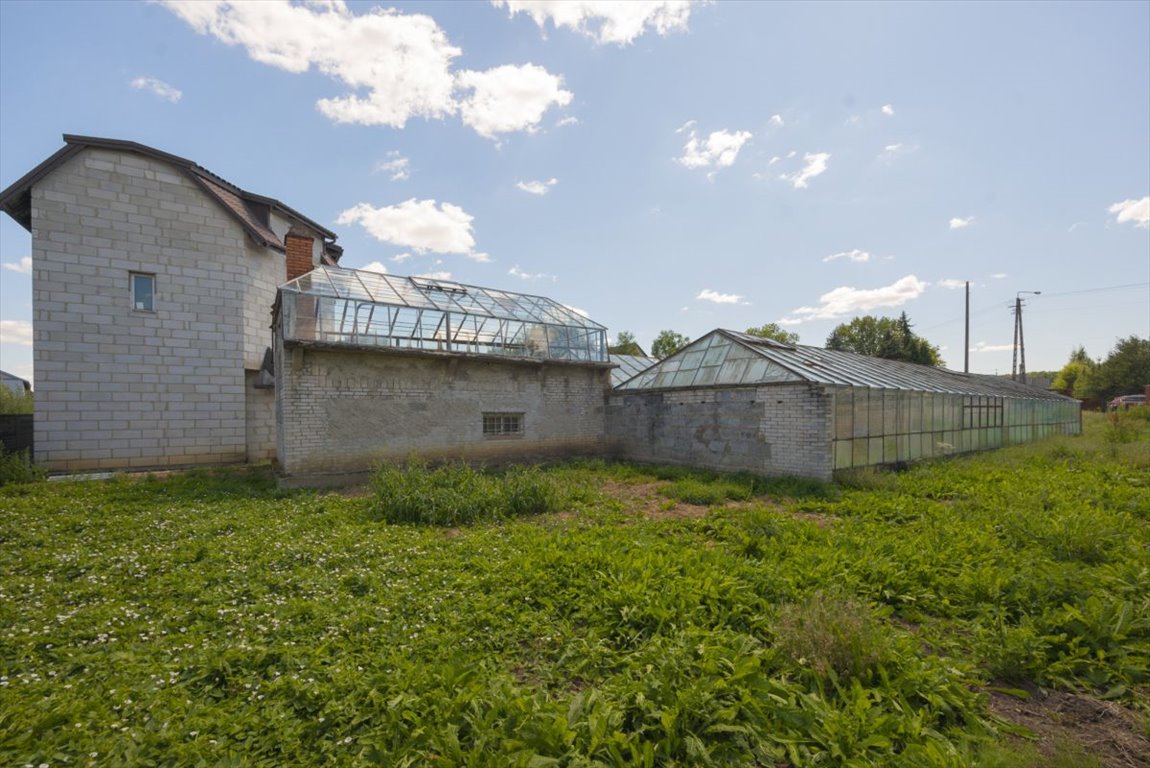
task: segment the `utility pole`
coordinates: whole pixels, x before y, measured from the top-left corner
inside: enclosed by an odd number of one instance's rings
[[[965,324],[964,347],[964,373],[969,373],[970,332],[970,290],[969,281],[965,281]]]
[[[1012,364],[1012,380],[1020,380],[1022,384],[1026,384],[1025,361],[1025,353],[1022,314],[1023,301],[1020,295],[1027,294],[1040,295],[1042,291],[1017,291],[1013,310],[1015,318],[1014,333],[1014,352]]]

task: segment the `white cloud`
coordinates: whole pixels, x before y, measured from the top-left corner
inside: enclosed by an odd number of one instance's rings
[[[0,320],[0,343],[18,346],[32,346],[33,342],[33,328],[31,322],[18,320]]]
[[[412,254],[406,252],[402,252],[404,253],[397,254],[391,257],[391,260],[397,263],[403,263],[412,258]]]
[[[910,154],[914,152],[919,148],[915,145],[907,145],[903,143],[896,143],[885,145],[883,150],[877,157],[889,163],[894,161],[896,158]]]
[[[741,295],[719,293],[710,289],[704,289],[696,296],[696,300],[702,300],[720,304],[747,304]]]
[[[1068,233],[1072,233],[1087,226],[1087,222],[1074,222],[1067,230]]]
[[[410,176],[410,168],[409,159],[402,156],[399,151],[393,150],[387,153],[387,159],[377,163],[374,169],[375,172],[387,173],[392,181],[400,181],[407,180]]]
[[[460,104],[461,115],[464,122],[483,136],[493,139],[497,134],[521,130],[536,131],[544,114],[552,105],[565,106],[571,102],[574,94],[562,88],[562,78],[552,74],[542,67],[532,64],[520,66],[505,65],[482,71],[463,71],[456,76],[456,83],[460,89],[472,92]]]
[[[1007,273],[993,273],[989,275],[992,279],[1003,279],[1009,276]]]
[[[549,20],[556,28],[565,27],[593,38],[599,43],[628,44],[650,29],[661,35],[686,30],[692,3],[688,0],[630,0],[626,2],[613,2],[609,0],[492,0],[494,6],[508,8],[509,16],[525,12],[543,29]]]
[[[1014,348],[1013,344],[995,344],[997,345],[988,344],[984,341],[980,341],[970,348],[970,352],[995,352],[1012,351]]]
[[[535,195],[541,196],[546,194],[552,187],[558,183],[558,179],[554,177],[546,181],[540,181],[536,180],[528,181],[520,181],[516,183],[516,187],[525,192]]]
[[[172,103],[177,103],[181,100],[183,95],[182,91],[167,83],[156,78],[143,76],[135,78],[131,81],[130,86],[135,89],[147,91],[163,99]]]
[[[550,279],[554,281],[556,277],[543,273],[530,273],[522,270],[517,264],[507,271],[509,275],[526,281],[531,280]]]
[[[4,269],[23,274],[29,274],[32,270],[32,260],[31,256],[25,256],[20,258],[18,262],[4,262],[2,265]]]
[[[784,174],[779,177],[791,183],[795,189],[807,188],[809,180],[826,172],[828,162],[831,156],[829,153],[822,152],[820,153],[804,153],[805,164],[801,170],[791,174]],[[792,157],[793,152],[787,157]]]
[[[965,288],[967,281],[947,278],[939,281],[937,284],[941,287],[949,289],[961,289]]]
[[[790,317],[785,319],[785,324],[792,325],[806,320],[817,319],[832,319],[851,313],[883,307],[893,307],[901,305],[920,296],[929,284],[910,274],[889,285],[874,289],[858,289],[851,287],[840,287],[822,295],[818,307],[803,306],[793,310]]]
[[[315,0],[300,4],[289,3],[188,0],[160,0],[168,8],[201,34],[211,35],[227,45],[242,46],[253,60],[299,75],[313,68],[345,85],[348,93],[318,100],[316,107],[333,122],[403,127],[410,118],[444,119],[461,112],[464,122],[486,137],[503,132],[534,129],[548,106],[569,103],[572,94],[559,88],[559,79],[538,66],[501,66],[485,72],[452,72],[452,63],[463,51],[452,45],[433,17],[378,8],[358,16],[350,11],[342,0]],[[458,99],[457,88],[474,92]]]
[[[724,130],[711,132],[704,141],[700,141],[696,132],[691,130],[689,139],[683,149],[683,154],[675,160],[685,167],[693,169],[700,168],[718,169],[732,166],[744,144],[752,138],[752,133],[745,131],[731,132]]]
[[[784,125],[784,121],[780,114],[775,114],[770,117],[769,122],[772,126],[780,127]]]
[[[881,113],[887,116],[892,116],[895,114],[895,110],[891,104],[886,104],[881,107]]]
[[[434,280],[452,280],[452,273],[448,271],[433,271],[414,275],[414,277],[419,277]]]
[[[1131,222],[1136,228],[1150,229],[1150,195],[1139,200],[1130,199],[1110,205],[1108,212],[1116,215],[1118,223]]]
[[[772,166],[779,162],[782,159],[778,156],[772,156],[769,161],[768,166]]]
[[[466,257],[478,263],[490,263],[492,260],[491,256],[485,252],[479,252],[473,251],[466,254]]]
[[[387,274],[388,272],[387,268],[379,261],[373,261],[357,269],[364,271],[375,272],[381,274]]]
[[[472,231],[473,217],[458,206],[448,203],[437,206],[435,200],[417,200],[412,198],[397,205],[376,208],[366,203],[361,203],[342,212],[336,221],[340,224],[360,223],[377,240],[413,249],[418,253],[428,252],[466,254],[473,250],[475,243]]]
[[[822,259],[823,262],[828,262],[842,258],[855,262],[861,263],[869,261],[871,257],[871,253],[858,249],[853,249],[849,251],[832,254],[827,256]]]
[[[556,127],[563,127],[578,124],[579,120],[574,116],[565,116],[556,122]]]
[[[949,220],[949,228],[952,230],[965,228],[971,225],[974,220],[973,216],[962,218],[954,217]]]

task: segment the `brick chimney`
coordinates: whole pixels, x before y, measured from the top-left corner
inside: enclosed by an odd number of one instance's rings
[[[286,279],[290,281],[312,270],[313,266],[313,256],[314,238],[303,231],[293,226],[285,236],[286,264]]]

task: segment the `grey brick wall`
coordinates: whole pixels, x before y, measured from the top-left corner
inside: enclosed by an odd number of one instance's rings
[[[368,469],[381,460],[401,460],[416,455],[432,459],[459,458],[477,462],[519,460],[576,455],[598,455],[604,453],[604,398],[610,369],[558,363],[518,362],[385,351],[290,346],[277,350],[277,413],[280,467],[289,475],[353,472]],[[483,412],[523,413],[524,433],[521,437],[490,438],[482,434]]]
[[[608,399],[606,424],[608,437],[618,455],[631,460],[688,465],[727,471],[748,471],[765,475],[798,475],[830,480],[832,472],[831,439],[831,401],[819,388],[805,383],[736,388],[724,388],[658,392],[612,393]]]
[[[241,228],[183,176],[165,164],[127,152],[87,149],[38,182],[32,190],[34,349],[37,384],[35,432],[38,461],[52,471],[244,461],[246,455],[244,373],[246,327],[245,319],[246,238]],[[136,311],[130,305],[129,272],[156,274],[155,312]]]

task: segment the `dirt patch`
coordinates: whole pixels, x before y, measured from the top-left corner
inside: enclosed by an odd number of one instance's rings
[[[1009,723],[1023,727],[1036,736],[1034,743],[1041,754],[1052,759],[1069,745],[1080,746],[1084,754],[1096,757],[1104,768],[1150,768],[1150,739],[1146,735],[1147,726],[1142,717],[1122,705],[1083,695],[1026,687],[1029,698],[1024,699],[990,690],[989,709],[993,715]]]

